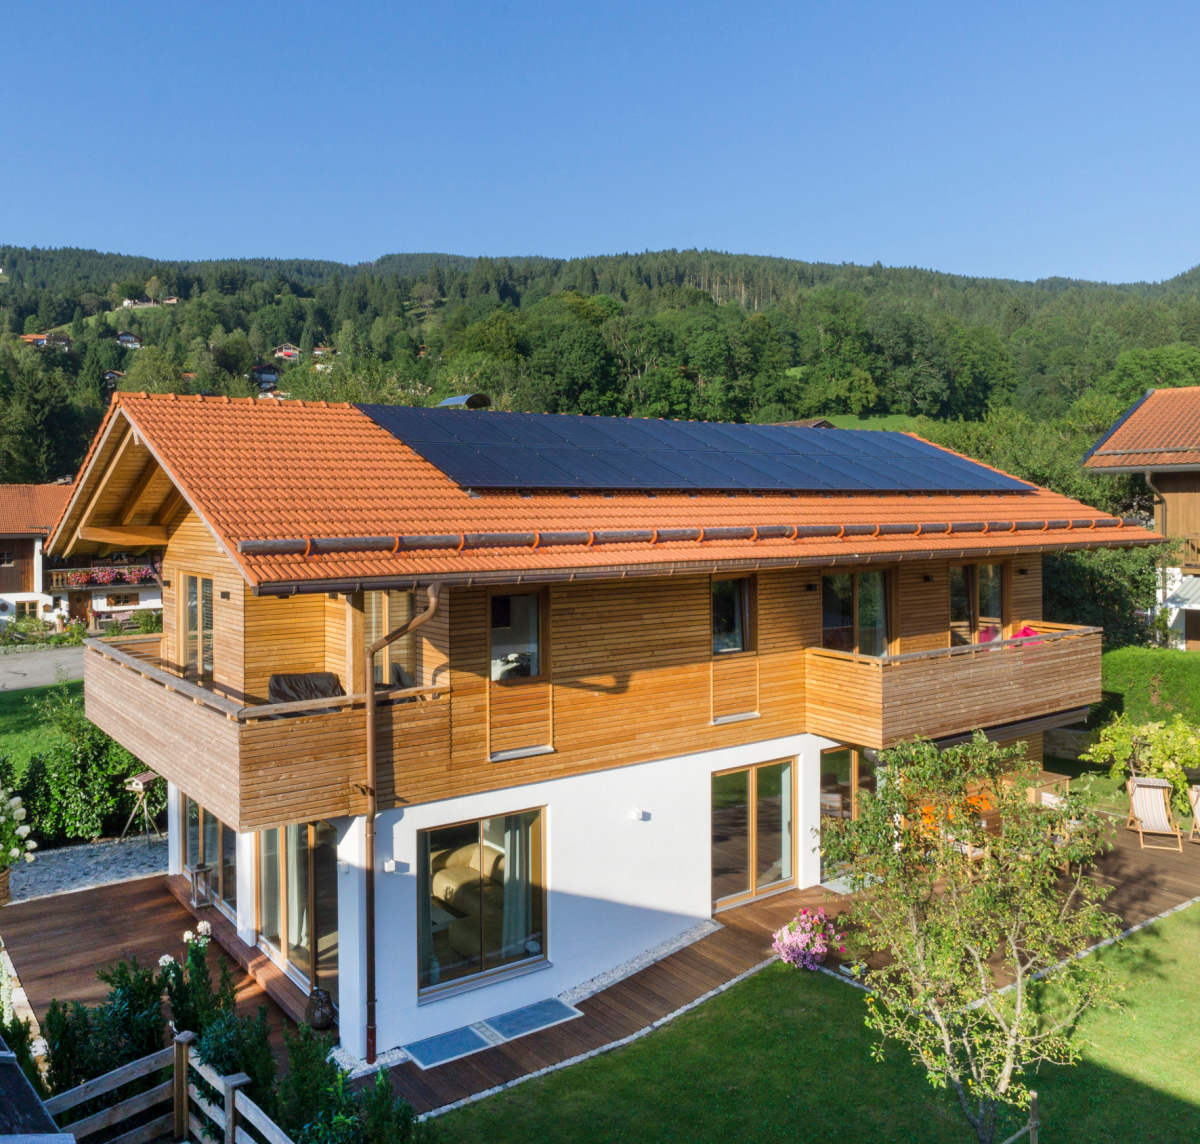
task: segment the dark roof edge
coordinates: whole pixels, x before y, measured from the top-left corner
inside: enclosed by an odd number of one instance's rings
[[[1158,390],[1151,389],[1146,391],[1097,441],[1086,453],[1081,463],[1081,467],[1086,466],[1091,457],[1109,440],[1142,405],[1142,404]]]

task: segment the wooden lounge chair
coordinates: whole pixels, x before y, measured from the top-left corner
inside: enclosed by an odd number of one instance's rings
[[[1192,827],[1189,836],[1189,841],[1200,841],[1200,786],[1191,786],[1188,793],[1193,818]]]
[[[1138,831],[1141,848],[1172,850],[1177,849],[1182,853],[1182,835],[1180,829],[1174,822],[1170,807],[1171,784],[1167,780],[1154,778],[1132,777],[1127,784],[1130,800],[1130,811],[1126,826]],[[1145,834],[1172,836],[1176,843],[1175,847],[1145,843]]]

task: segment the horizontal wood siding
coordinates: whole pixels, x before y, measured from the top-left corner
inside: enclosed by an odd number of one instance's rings
[[[450,671],[450,600],[447,593],[442,595],[437,612],[417,632],[417,676],[420,686],[432,686],[448,683]],[[416,606],[420,610],[427,606],[427,602],[418,596]]]
[[[1043,593],[1042,560],[1040,553],[1015,558],[1012,562],[1012,583],[1011,596],[1012,618],[1014,622],[1038,621],[1043,619]]]
[[[1003,748],[1009,748],[1023,742],[1026,747],[1025,759],[1041,764],[1044,760],[1044,733],[1038,732],[1017,740],[1007,740],[999,741],[998,745]]]
[[[326,597],[322,595],[300,595],[288,597],[254,596],[248,593],[245,598],[245,687],[248,702],[266,703],[268,696],[269,676],[279,673],[307,673],[324,671],[326,659],[325,618]]]
[[[759,658],[756,652],[713,656],[711,668],[712,718],[716,720],[728,716],[758,711],[758,678]]]
[[[945,561],[902,563],[893,574],[899,578],[898,590],[899,602],[896,629],[899,641],[898,654],[941,649],[949,646],[949,563]]]
[[[469,785],[471,771],[484,767],[487,755],[487,692],[488,682],[487,641],[487,598],[485,589],[457,589],[450,592],[449,630],[450,634],[451,722],[451,767],[446,776],[449,791],[455,789],[455,779]],[[422,786],[410,786],[406,770],[404,778],[406,797],[413,797]],[[470,789],[468,785],[462,785],[459,790]]]
[[[13,564],[9,566],[0,565],[0,592],[7,593],[32,592],[34,583],[34,540],[25,538],[6,539],[0,538],[0,551],[11,553],[13,557]]]
[[[336,674],[344,690],[348,692],[346,668],[346,602],[342,597],[335,594],[331,599],[328,594],[321,597],[323,601],[324,647],[324,670]]]
[[[879,749],[918,735],[935,738],[1045,715],[1100,701],[1100,635],[1086,634],[1066,639],[995,649],[977,653],[890,663],[830,655],[813,650],[808,653],[808,730],[846,742]]]
[[[85,711],[90,720],[134,754],[146,766],[195,797],[226,823],[239,823],[238,723],[148,680],[88,648],[84,653]]]
[[[430,789],[449,790],[452,786],[450,741],[451,707],[449,696],[429,700],[421,699],[380,708],[377,715],[378,730],[377,769],[378,795],[381,806],[394,806],[407,799],[413,790]]]
[[[239,818],[243,830],[311,818],[363,813],[366,798],[351,789],[351,782],[365,780],[365,712],[361,705],[333,712],[281,719],[267,719],[243,724],[240,735],[241,788]]]
[[[229,559],[221,553],[212,534],[195,513],[189,510],[168,526],[168,542],[164,553],[163,576],[164,581],[163,600],[164,631],[162,644],[164,659],[179,670],[182,653],[179,641],[180,604],[185,588],[181,575],[188,573],[213,579],[214,599],[214,673],[218,692],[240,700],[245,694],[244,652],[246,644],[243,612],[244,598],[248,596],[244,580]]]
[[[489,750],[491,754],[515,749],[552,745],[551,716],[551,684],[541,680],[525,683],[491,684],[489,694]]]
[[[813,570],[798,572],[776,570],[757,574],[758,709],[764,718],[801,725],[803,720],[805,681],[804,646],[820,642],[820,573]]]

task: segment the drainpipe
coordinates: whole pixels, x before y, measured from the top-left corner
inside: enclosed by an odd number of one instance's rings
[[[374,659],[379,652],[398,639],[429,621],[437,611],[441,584],[433,583],[427,587],[428,605],[425,611],[370,645],[365,651],[366,727],[366,751],[365,886],[366,1000],[367,1015],[366,1036],[366,1061],[372,1065],[376,1058],[376,989],[375,924],[375,822],[377,806],[376,716]]]

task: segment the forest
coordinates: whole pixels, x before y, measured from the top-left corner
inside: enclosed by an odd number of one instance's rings
[[[89,251],[0,248],[0,481],[48,480],[74,472],[102,415],[114,371],[123,389],[250,395],[252,368],[287,341],[301,350],[279,379],[279,389],[295,398],[428,404],[455,393],[483,390],[503,409],[763,422],[824,415],[848,417],[863,427],[902,417],[920,434],[1110,511],[1145,512],[1150,498],[1139,478],[1096,478],[1078,468],[1085,448],[1146,388],[1200,382],[1200,267],[1161,283],[1110,284],[1058,279],[1024,282],[960,276],[913,268],[826,264],[694,250],[577,258],[474,258],[441,254],[396,254],[354,266],[314,260],[162,261]],[[19,334],[53,333],[50,344],[35,350]],[[1109,582],[1093,584],[1089,595],[1102,602],[1115,591]],[[134,333],[142,348],[122,348],[117,333]],[[1134,573],[1113,568],[1122,584]]]

